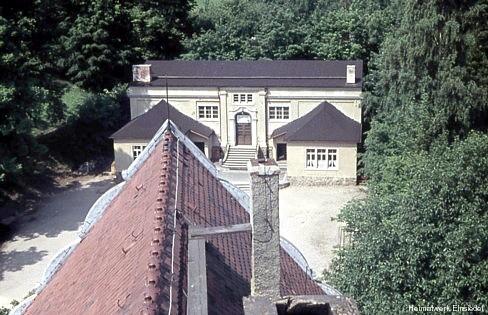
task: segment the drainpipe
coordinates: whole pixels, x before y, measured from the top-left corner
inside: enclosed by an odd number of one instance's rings
[[[269,135],[268,122],[269,124],[268,109],[268,89],[266,86],[265,91],[265,101],[264,99],[265,105],[265,128],[266,152],[265,156],[268,160],[269,156]]]

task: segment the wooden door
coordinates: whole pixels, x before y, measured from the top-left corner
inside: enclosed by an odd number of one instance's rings
[[[236,145],[252,145],[252,137],[251,118],[249,115],[245,114],[239,114],[236,118]]]

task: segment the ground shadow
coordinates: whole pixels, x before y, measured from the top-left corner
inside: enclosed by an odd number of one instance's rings
[[[78,181],[73,181],[62,189],[57,189],[50,195],[37,201],[32,208],[27,210],[24,215],[11,225],[11,236],[26,240],[30,240],[38,237],[42,235],[48,237],[57,237],[61,232],[68,231],[76,231],[83,222],[88,212],[97,199],[109,189],[115,185],[112,179],[105,179],[83,185]]]
[[[33,265],[39,261],[48,254],[46,250],[37,251],[37,247],[32,246],[27,250],[23,251],[19,251],[15,250],[8,252],[0,251],[0,281],[4,279],[4,273],[8,271],[13,272],[19,271],[23,269],[27,265]]]

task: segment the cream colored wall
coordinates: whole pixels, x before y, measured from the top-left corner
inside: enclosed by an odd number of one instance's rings
[[[268,104],[268,110],[269,112],[269,107],[273,106],[288,107],[289,109],[289,119],[279,120],[274,120],[270,119],[268,122],[268,126],[269,130],[268,131],[269,135],[271,135],[275,129],[276,129],[294,120],[299,117],[298,114],[297,107],[295,106],[297,102],[295,101],[285,100],[281,100],[279,101],[269,101]]]
[[[132,154],[132,146],[137,145],[146,146],[148,142],[140,141],[135,141],[133,142],[124,142],[122,143],[118,142],[114,142],[114,152],[115,166],[116,172],[120,172],[128,168],[133,161]]]
[[[176,107],[180,111],[191,117],[196,118],[196,101],[210,101],[219,102],[218,93],[218,88],[180,88],[170,87],[166,95],[166,87],[130,87],[128,90],[128,95],[130,99],[131,115],[131,120],[142,114],[162,100],[168,99],[169,103]]]
[[[131,99],[130,101],[130,105],[131,119],[133,119],[140,115],[144,114],[146,112],[155,105],[161,101],[161,99],[147,98],[140,98],[138,99]]]
[[[330,100],[329,103],[330,103],[347,116],[355,120],[356,121],[361,123],[362,119],[362,115],[361,104],[360,100]]]
[[[332,104],[347,116],[361,123],[361,89],[289,89],[277,88],[269,90],[269,102],[290,102],[293,108],[292,119],[295,119],[308,113],[319,104],[324,101],[327,101]]]
[[[181,112],[199,121],[215,131],[223,148],[228,144],[235,144],[235,122],[234,118],[237,112],[243,110],[252,115],[253,145],[266,146],[266,129],[269,136],[275,129],[308,113],[319,104],[325,100],[330,102],[346,115],[361,123],[361,89],[355,89],[289,88],[271,88],[267,89],[261,88],[179,88],[169,87],[168,92],[169,102]],[[143,113],[156,104],[162,99],[166,99],[166,89],[162,87],[130,87],[128,93],[131,104],[131,117],[134,118]],[[276,105],[288,105],[290,109],[290,119],[281,121],[269,121],[266,127],[267,115],[264,103],[267,97],[269,106]],[[219,119],[198,119],[197,104],[219,105]],[[234,104],[232,97],[234,93],[253,93],[253,103],[245,104]]]
[[[356,178],[357,160],[357,145],[355,144],[330,142],[287,142],[287,175],[301,177],[305,176],[312,177],[354,178]],[[334,148],[338,149],[338,170],[312,170],[306,168],[306,148]]]

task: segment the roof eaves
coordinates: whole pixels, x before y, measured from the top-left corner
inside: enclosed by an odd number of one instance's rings
[[[281,132],[275,135],[273,131],[273,134],[271,136],[272,138],[276,138],[286,134],[288,132],[284,131],[286,132]]]
[[[208,140],[210,138],[206,136],[191,129],[190,128],[189,132],[194,134],[198,136]]]

